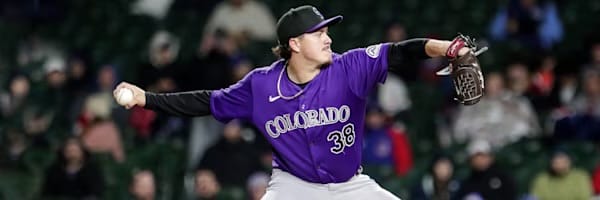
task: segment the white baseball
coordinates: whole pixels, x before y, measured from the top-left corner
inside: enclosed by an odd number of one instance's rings
[[[129,103],[133,100],[133,93],[131,89],[125,88],[120,88],[117,94],[117,103],[118,103],[123,106],[127,105]]]

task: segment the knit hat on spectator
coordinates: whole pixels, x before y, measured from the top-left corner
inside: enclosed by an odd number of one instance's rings
[[[64,72],[66,67],[66,64],[64,59],[59,57],[49,57],[45,62],[43,66],[45,73],[48,74],[55,71],[60,72]]]
[[[467,148],[467,152],[469,156],[473,156],[479,154],[490,154],[492,151],[490,144],[487,141],[483,140],[475,140],[471,142],[470,143]]]

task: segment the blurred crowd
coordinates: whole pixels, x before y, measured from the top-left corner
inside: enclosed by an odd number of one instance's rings
[[[96,46],[79,45],[75,48],[69,45],[71,41],[40,33],[38,27],[60,27],[68,17],[66,13],[87,3],[65,0],[0,0],[0,32],[22,28],[19,40],[0,46],[0,149],[0,199],[29,198],[118,199],[260,199],[269,182],[271,166],[271,149],[259,131],[245,122],[236,120],[222,125],[211,117],[183,118],[171,116],[137,107],[127,110],[117,105],[112,96],[112,89],[121,81],[131,82],[149,91],[162,93],[204,89],[220,89],[234,83],[255,67],[266,64],[264,60],[274,60],[268,48],[246,50],[255,43],[275,44],[275,24],[279,14],[271,7],[271,1],[249,0],[154,0],[114,1],[126,6],[114,11],[142,17],[155,25],[138,49],[131,49],[131,62],[114,62],[110,59],[98,60]],[[503,44],[518,44],[519,48],[494,61],[498,67],[482,66],[485,74],[485,96],[477,105],[460,107],[453,99],[454,92],[449,77],[435,77],[434,72],[448,63],[442,58],[407,64],[405,69],[389,73],[386,81],[369,99],[364,136],[363,164],[367,173],[389,190],[405,199],[442,200],[461,199],[535,199],[540,200],[589,199],[600,194],[600,167],[596,157],[580,157],[567,145],[576,141],[592,146],[592,155],[597,154],[596,144],[600,139],[600,40],[589,40],[575,62],[560,55],[559,49],[567,37],[560,8],[570,2],[544,0],[505,0],[487,20],[487,29],[475,34],[480,44],[490,46],[491,50],[480,57],[498,54],[494,48]],[[194,39],[167,28],[168,17],[186,12],[206,15],[206,21]],[[537,145],[542,164],[521,179],[506,157],[523,156],[518,167],[532,165],[534,158],[510,153],[510,148],[525,141]],[[380,42],[396,42],[415,37],[433,37],[455,33],[416,35],[400,20],[388,19],[382,33],[373,32]],[[33,189],[14,190],[17,182]],[[577,160],[587,160],[590,166],[576,166]],[[102,45],[118,47],[125,44],[115,42]],[[95,31],[112,31],[108,27],[96,27]],[[264,52],[257,61],[255,50]],[[331,34],[335,47],[337,34]]]

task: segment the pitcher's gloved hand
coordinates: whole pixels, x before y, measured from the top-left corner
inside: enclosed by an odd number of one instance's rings
[[[447,58],[450,60],[450,65],[436,73],[439,75],[451,75],[456,93],[455,99],[463,105],[472,105],[478,103],[483,96],[484,86],[484,79],[477,56],[487,50],[487,46],[478,50],[473,40],[467,36],[460,34],[455,38],[454,38],[446,53]],[[459,51],[465,47],[470,49],[467,53],[459,56]]]

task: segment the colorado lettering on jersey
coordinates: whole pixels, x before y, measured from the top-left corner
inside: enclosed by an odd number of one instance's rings
[[[297,111],[293,114],[286,114],[277,116],[273,119],[266,122],[265,124],[265,128],[268,134],[273,138],[278,138],[282,134],[301,128],[302,129],[308,129],[308,128],[339,123],[343,123],[349,120],[351,112],[349,106],[343,105],[338,108],[334,107],[319,108],[315,110]]]

